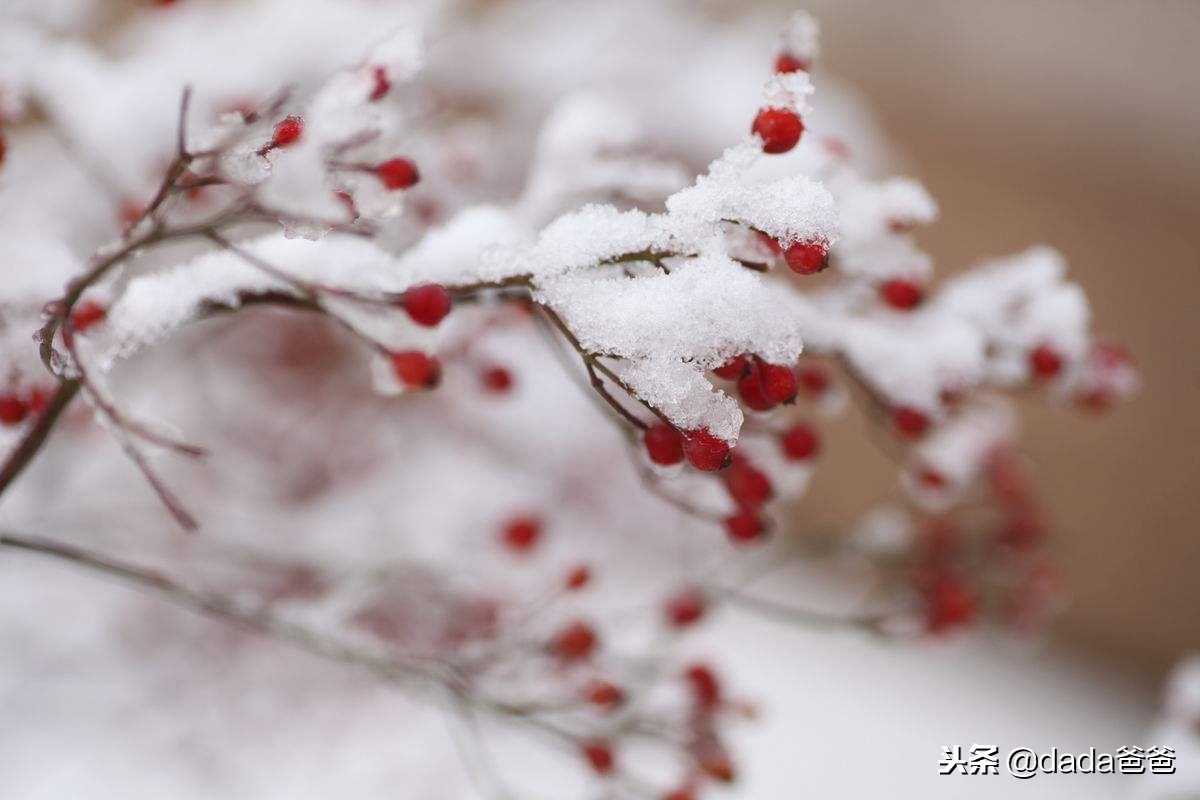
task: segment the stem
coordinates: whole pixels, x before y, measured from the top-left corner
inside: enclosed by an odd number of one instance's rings
[[[65,379],[60,381],[54,393],[50,398],[35,422],[26,433],[18,445],[9,455],[0,469],[0,496],[8,487],[23,471],[38,453],[60,417],[68,407],[77,394],[81,386],[78,380]]]

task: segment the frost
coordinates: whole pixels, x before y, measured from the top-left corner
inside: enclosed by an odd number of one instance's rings
[[[763,106],[769,108],[779,108],[792,110],[803,119],[811,110],[808,98],[815,92],[807,72],[793,72],[775,75],[764,84],[763,95]]]

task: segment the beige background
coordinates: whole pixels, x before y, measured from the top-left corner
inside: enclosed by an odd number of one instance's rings
[[[1041,241],[1060,248],[1092,299],[1095,329],[1129,345],[1142,370],[1146,388],[1134,402],[1099,418],[1031,400],[1025,403],[1025,438],[1054,528],[1054,553],[1075,600],[1059,625],[1062,636],[1144,679],[1155,679],[1178,654],[1200,648],[1200,499],[1196,480],[1200,437],[1200,314],[1200,2],[1041,1],[999,2],[809,2],[823,23],[823,64],[858,88],[907,159],[906,171],[925,182],[942,207],[941,221],[921,235],[943,272]],[[855,501],[845,491],[847,473],[873,458],[866,446],[833,454],[817,489],[849,509]],[[881,460],[877,476],[882,486],[894,478]]]

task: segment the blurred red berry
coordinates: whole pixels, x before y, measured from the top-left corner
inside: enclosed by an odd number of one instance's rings
[[[910,310],[916,307],[923,298],[923,290],[918,284],[904,279],[890,279],[882,284],[879,289],[880,295],[886,304],[898,310]]]
[[[781,74],[791,73],[799,71],[808,71],[810,66],[808,61],[794,56],[786,52],[782,52],[777,57],[775,61],[774,68],[775,72]]]
[[[585,689],[585,697],[588,703],[606,710],[611,710],[622,704],[625,699],[624,693],[617,685],[605,680],[598,679],[590,682]]]
[[[591,571],[589,567],[581,564],[574,567],[568,572],[564,581],[564,585],[566,589],[573,591],[579,590],[587,586],[591,580]]]
[[[512,388],[513,381],[511,373],[505,368],[497,366],[492,366],[484,369],[480,376],[481,383],[486,390],[493,393],[500,394],[508,392]]]
[[[710,667],[704,664],[697,663],[689,665],[685,670],[684,676],[691,690],[693,701],[699,710],[710,711],[719,705],[721,698],[721,689],[719,681]]]
[[[773,496],[773,489],[769,478],[761,471],[744,459],[735,458],[733,464],[722,473],[722,478],[729,495],[742,508],[756,508],[767,502]]]
[[[418,170],[414,162],[406,158],[394,158],[377,164],[375,168],[375,174],[388,190],[400,190],[409,188],[418,183],[420,178]]]
[[[893,409],[892,414],[892,422],[893,428],[897,434],[906,439],[915,439],[923,436],[929,425],[929,420],[923,413],[915,409],[903,406]]]
[[[433,388],[439,384],[441,376],[441,366],[437,358],[416,350],[392,352],[390,356],[394,373],[400,382],[407,387],[414,388]]]
[[[0,393],[0,424],[11,426],[19,424],[25,419],[29,412],[29,406],[25,399],[13,392]]]
[[[511,551],[517,553],[526,553],[530,551],[537,545],[541,536],[541,520],[535,517],[522,515],[508,520],[501,529],[501,538],[504,546]]]
[[[558,631],[551,640],[549,647],[551,652],[560,659],[566,662],[570,662],[584,660],[590,657],[596,648],[598,641],[594,629],[584,621],[575,621],[565,626]]]
[[[744,543],[760,540],[766,531],[764,524],[750,508],[742,508],[724,519],[723,524],[730,540],[735,543]]]
[[[1052,378],[1059,374],[1063,366],[1063,360],[1058,351],[1045,343],[1034,348],[1029,354],[1029,363],[1031,371],[1036,378],[1043,379]]]
[[[104,306],[94,301],[83,301],[73,308],[71,314],[71,327],[75,332],[83,333],[101,321],[106,317],[107,311]]]
[[[374,102],[379,100],[385,96],[391,89],[391,84],[386,69],[381,66],[374,66],[372,69],[372,77],[373,83],[372,88],[368,96],[369,101]]]
[[[439,324],[451,310],[452,301],[449,292],[439,284],[422,284],[411,287],[404,292],[401,303],[405,311],[412,320],[418,324],[427,327],[433,327]]]
[[[805,461],[816,455],[819,450],[819,439],[815,431],[810,425],[803,423],[796,423],[781,436],[780,441],[785,456],[788,460],[797,461]]]
[[[602,740],[591,740],[584,743],[581,747],[581,751],[591,768],[599,775],[606,775],[611,773],[615,766],[615,758],[610,745]]]
[[[697,622],[702,618],[706,609],[705,599],[698,591],[689,587],[681,590],[669,597],[664,605],[664,612],[668,623],[673,627],[680,628],[688,626]]]
[[[821,395],[828,389],[830,382],[830,377],[828,369],[825,365],[819,362],[802,362],[797,369],[797,378],[800,389],[807,395],[813,397]]]

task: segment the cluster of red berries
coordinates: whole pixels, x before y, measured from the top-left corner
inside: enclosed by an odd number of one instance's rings
[[[726,380],[736,381],[740,397],[747,408],[757,411],[766,411],[778,405],[793,403],[798,391],[798,381],[794,372],[787,365],[771,364],[753,356],[735,356],[713,371],[715,375]]]
[[[663,466],[671,466],[681,463],[685,458],[694,468],[708,472],[715,472],[726,466],[731,458],[731,449],[728,443],[713,434],[706,428],[683,432],[664,422],[660,422],[648,427],[643,434],[643,443],[648,456],[653,463]]]
[[[40,413],[48,401],[50,395],[44,388],[36,386],[23,391],[14,389],[10,389],[0,394],[0,425],[13,426],[23,423],[32,414]]]
[[[448,314],[452,305],[451,295],[446,288],[438,284],[424,284],[410,287],[394,303],[402,308],[416,324],[427,327],[437,326]],[[411,388],[433,388],[439,384],[441,377],[441,363],[436,357],[417,350],[403,350],[389,353],[394,373],[402,385]]]

